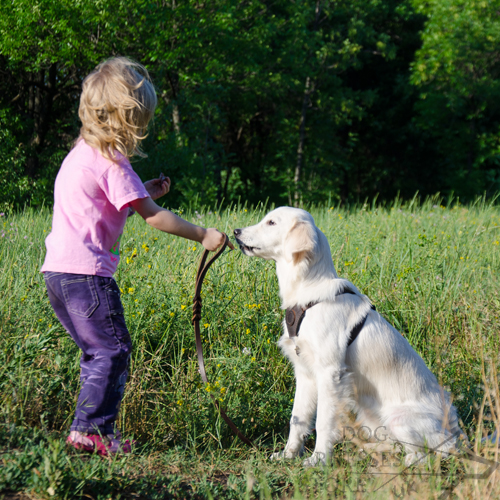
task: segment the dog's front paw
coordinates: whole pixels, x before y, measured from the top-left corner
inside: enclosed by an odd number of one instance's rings
[[[285,451],[277,452],[273,453],[270,457],[270,460],[295,459],[299,454],[300,453],[294,453],[289,451],[283,450]]]
[[[311,456],[303,461],[302,464],[305,467],[314,467],[318,465],[326,465],[326,456],[324,453],[318,452],[314,452]]]

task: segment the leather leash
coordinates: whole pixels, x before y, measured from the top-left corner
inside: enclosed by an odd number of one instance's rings
[[[192,322],[194,327],[196,342],[196,347],[200,374],[202,379],[205,383],[209,383],[206,373],[205,367],[200,329],[200,324],[202,304],[201,291],[204,278],[209,268],[213,263],[225,250],[229,243],[229,238],[225,234],[225,241],[221,247],[207,263],[207,258],[209,251],[205,250],[201,258],[197,273],[194,298],[193,299],[193,313]],[[237,427],[221,407],[217,398],[210,394],[221,416],[236,436],[243,442],[249,446],[255,448],[254,443],[247,438]]]

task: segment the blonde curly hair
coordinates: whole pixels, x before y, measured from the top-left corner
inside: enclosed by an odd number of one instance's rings
[[[101,151],[103,156],[113,161],[117,160],[116,151],[128,158],[137,155],[143,157],[147,156],[139,149],[140,142],[147,136],[146,131],[149,122],[153,116],[157,101],[156,92],[146,69],[141,65],[125,57],[113,57],[101,63],[83,81],[79,110],[79,116],[82,123],[80,134],[87,144]]]

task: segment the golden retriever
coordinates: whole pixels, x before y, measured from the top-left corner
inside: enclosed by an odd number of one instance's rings
[[[312,216],[304,210],[282,206],[269,213],[256,225],[233,231],[243,254],[275,261],[283,310],[294,307],[303,310],[298,336],[290,336],[284,320],[284,332],[279,341],[280,348],[294,366],[296,386],[288,441],[283,452],[274,454],[273,457],[293,458],[302,454],[304,441],[314,425],[317,433],[314,453],[303,462],[309,466],[327,462],[334,444],[343,437],[342,412],[351,411],[357,415],[357,420],[375,439],[401,443],[405,448],[407,465],[420,460],[428,449],[445,453],[454,449],[463,433],[459,428],[456,411],[450,402],[449,394],[440,386],[436,378],[405,338],[374,309],[369,299],[350,282],[337,276],[327,239],[316,226]]]

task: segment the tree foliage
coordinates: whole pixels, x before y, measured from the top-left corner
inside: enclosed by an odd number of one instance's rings
[[[204,1],[96,0],[0,0],[0,202],[2,209],[50,201],[53,181],[61,162],[78,133],[77,107],[82,79],[104,58],[123,54],[139,60],[149,68],[157,88],[159,105],[144,148],[150,157],[133,165],[144,178],[162,171],[174,178],[174,188],[168,202],[176,206],[197,198],[202,204],[243,199],[253,203],[267,198],[278,203],[349,201],[379,194],[384,197],[454,190],[466,196],[483,189],[497,190],[498,154],[498,66],[496,49],[499,39],[498,6],[480,1],[366,0],[275,0],[210,0]]]
[[[481,190],[498,191],[500,187],[499,169],[500,165],[500,2],[480,0],[415,0],[416,8],[429,17],[422,35],[422,45],[412,63],[412,82],[420,89],[419,101],[416,106],[418,124],[436,144],[440,159],[438,182],[448,188],[454,188],[470,197]]]

